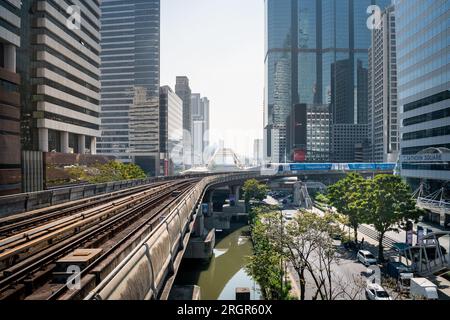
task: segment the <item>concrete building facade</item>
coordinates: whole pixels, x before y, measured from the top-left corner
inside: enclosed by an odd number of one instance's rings
[[[21,44],[20,30],[21,22],[20,12],[21,8],[21,1],[15,0],[0,2],[0,111],[0,196],[21,192],[21,152],[20,129],[20,120],[21,116],[19,87],[21,83],[21,78],[17,71],[17,50]]]
[[[23,78],[21,89],[22,107],[22,139],[23,149],[65,153],[96,154],[96,141],[100,134],[99,104],[100,100],[100,4],[99,0],[89,1],[73,1],[71,6],[63,1],[45,1],[22,0],[20,32],[22,40],[18,53],[18,70]]]

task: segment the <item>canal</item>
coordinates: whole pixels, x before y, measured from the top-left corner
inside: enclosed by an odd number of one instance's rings
[[[214,255],[209,262],[204,262],[196,260],[184,260],[180,268],[175,284],[178,285],[198,285],[201,289],[201,300],[235,300],[235,289],[238,287],[245,287],[250,289],[252,300],[260,300],[261,298],[258,287],[254,280],[248,275],[244,269],[247,257],[253,254],[249,230],[249,226],[242,223],[232,223],[232,227],[229,231],[216,232],[216,245],[214,251]]]

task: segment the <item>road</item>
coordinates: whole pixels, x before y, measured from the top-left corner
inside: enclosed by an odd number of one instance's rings
[[[332,286],[335,298],[335,300],[365,300],[364,289],[364,283],[368,279],[361,275],[366,272],[367,268],[356,260],[355,254],[345,250],[345,249],[337,243],[339,250],[339,260],[337,264],[333,264],[333,276],[334,280]],[[312,300],[314,295],[316,292],[316,287],[310,274],[306,271],[306,283],[305,300]],[[297,296],[300,296],[299,278],[294,268],[290,267],[289,270],[290,276],[293,281],[292,285]]]
[[[341,246],[340,241],[336,241],[335,243],[338,249],[338,254],[339,258],[337,263],[333,265],[333,273],[334,281],[333,285],[337,301],[338,300],[347,300],[351,299],[358,300],[365,300],[364,290],[362,284],[364,284],[366,279],[365,277],[361,278],[361,274],[365,272],[367,268],[356,260],[356,254],[345,249]],[[312,299],[316,291],[314,282],[311,276],[307,273],[305,297],[307,301]],[[299,278],[292,266],[289,266],[289,276],[292,281],[293,290],[297,296],[300,296]],[[283,213],[283,217],[290,217],[298,214],[298,208],[293,208],[289,206],[284,206]],[[278,205],[280,204],[278,200],[270,196],[264,201],[271,205]],[[312,211],[318,214],[324,214],[319,210],[317,209]],[[343,291],[346,293],[337,294]]]

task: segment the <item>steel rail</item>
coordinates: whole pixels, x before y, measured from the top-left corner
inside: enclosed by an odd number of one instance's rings
[[[140,234],[145,231],[141,229],[147,228],[151,232],[154,228],[152,223],[155,219],[159,219],[167,211],[171,212],[171,205],[184,196],[189,193],[193,186],[191,186],[178,195],[170,201],[169,208],[164,208],[160,210],[156,213],[148,218],[140,225],[133,229],[132,231],[128,232],[126,236],[121,239],[84,269],[80,272],[80,282],[93,270],[97,267],[104,261],[111,257],[112,254],[120,255],[124,250],[117,252],[120,247],[125,244],[134,236],[139,233]],[[67,285],[64,285],[47,298],[47,300],[55,300],[59,298],[65,294],[68,289]]]
[[[48,241],[63,233],[68,232],[77,228],[81,228],[94,222],[100,220],[105,216],[113,215],[130,206],[141,201],[165,188],[165,185],[156,188],[141,192],[137,194],[128,196],[118,201],[115,201],[92,208],[78,214],[67,217],[33,229],[26,231],[4,239],[0,240],[0,262],[13,255],[18,254],[26,250],[43,242]],[[176,183],[171,184],[176,186]]]
[[[44,210],[40,209],[34,210],[30,212],[15,215],[6,218],[0,219],[0,236],[29,228],[44,223],[58,219],[65,216],[69,216],[75,212],[92,207],[123,198],[143,190],[160,186],[168,183],[168,181],[135,187],[120,191],[116,191],[106,195],[100,195],[81,200],[79,200],[49,207]]]
[[[10,285],[24,279],[34,271],[41,269],[45,265],[46,265],[90,240],[99,234],[106,231],[128,216],[133,215],[129,218],[135,217],[138,212],[147,208],[156,202],[161,201],[169,197],[176,188],[177,187],[170,188],[160,194],[155,195],[155,197],[149,200],[144,203],[140,203],[136,206],[131,208],[120,214],[113,216],[106,220],[66,239],[42,251],[38,252],[22,261],[18,264],[8,269],[3,271],[3,274],[7,276],[0,280],[0,292],[4,292]],[[187,182],[185,181],[180,183],[183,185],[193,182],[191,181]]]

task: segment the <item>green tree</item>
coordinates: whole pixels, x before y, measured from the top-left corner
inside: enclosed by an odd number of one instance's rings
[[[71,181],[79,182],[82,181],[86,181],[88,178],[88,176],[85,170],[85,168],[79,166],[76,166],[69,168],[67,171],[70,177]]]
[[[264,200],[267,196],[269,189],[266,184],[260,183],[258,180],[254,179],[250,179],[252,180],[247,180],[244,184],[243,190],[244,194],[245,203],[247,210],[248,211],[249,211],[250,203],[251,200],[255,200],[260,201]]]
[[[122,170],[122,176],[124,180],[144,179],[147,177],[147,176],[143,170],[137,165],[132,163],[128,163],[130,164],[124,164]]]
[[[317,193],[315,197],[315,199],[316,201],[324,204],[328,204],[329,203],[329,199],[323,194],[321,193]]]
[[[249,257],[245,269],[253,278],[260,285],[262,293],[265,299],[270,300],[283,300],[290,299],[289,293],[291,289],[290,285],[285,279],[285,272],[282,261],[284,257],[280,253],[280,248],[275,246],[280,245],[280,241],[273,241],[270,230],[272,226],[269,222],[276,218],[273,213],[267,213],[258,216],[252,229],[252,238],[254,250],[253,256]]]
[[[99,173],[88,178],[90,183],[101,183],[117,181],[138,179],[142,179],[146,178],[145,172],[138,166],[134,164],[125,164],[121,162],[117,161],[111,161],[107,163],[98,166]]]
[[[373,225],[379,233],[378,240],[379,244],[378,248],[380,261],[384,261],[383,249],[384,249],[382,242],[387,231],[392,231],[394,227],[400,225],[408,220],[417,220],[422,213],[416,206],[415,202],[412,198],[409,186],[401,180],[400,176],[388,175],[379,175],[370,181],[370,188],[367,199],[364,204],[367,208],[367,222]]]
[[[348,217],[349,224],[353,229],[355,242],[357,242],[358,236],[358,228],[360,224],[366,222],[366,218],[368,214],[369,207],[367,205],[367,194],[369,187],[369,182],[363,178],[360,174],[353,173],[346,176],[346,178],[342,179],[327,189],[327,197],[332,205],[341,213]]]
[[[335,276],[332,266],[337,260],[336,249],[332,237],[333,234],[341,234],[336,214],[327,214],[322,217],[308,211],[304,211],[296,216],[292,222],[286,224],[283,236],[281,237],[286,256],[289,261],[298,274],[301,294],[300,300],[305,300],[306,280],[306,271],[310,274],[312,280],[316,288],[315,297],[319,296],[323,300],[332,300],[336,299]],[[277,228],[272,229],[277,231]]]

